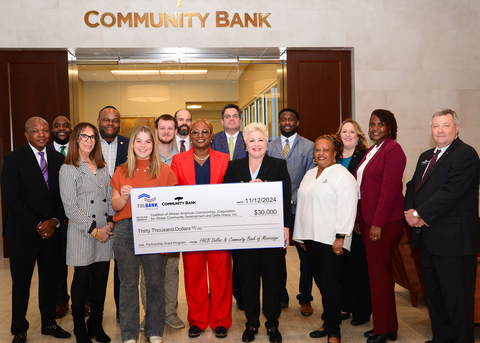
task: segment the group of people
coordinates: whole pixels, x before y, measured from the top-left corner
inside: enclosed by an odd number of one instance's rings
[[[9,249],[12,280],[12,325],[13,343],[24,343],[27,338],[28,323],[26,316],[33,267],[38,261],[40,310],[43,334],[65,339],[72,336],[56,324],[55,318],[67,312],[66,265],[75,267],[70,296],[75,336],[78,343],[111,342],[102,325],[110,260],[115,258],[115,297],[123,342],[135,343],[142,329],[152,343],[162,343],[165,323],[175,329],[186,327],[176,313],[179,253],[134,255],[130,197],[131,188],[251,182],[282,181],[284,237],[283,248],[201,251],[183,253],[185,288],[188,307],[188,337],[195,338],[210,326],[217,338],[225,338],[232,324],[232,294],[247,320],[241,340],[252,343],[259,330],[262,310],[270,343],[282,342],[279,324],[281,308],[287,306],[285,248],[294,241],[300,259],[299,302],[303,316],[313,315],[312,278],[322,294],[323,324],[309,335],[313,338],[327,337],[329,343],[341,343],[340,324],[352,315],[351,325],[364,325],[373,313],[373,329],[364,333],[368,343],[380,343],[396,339],[398,327],[391,262],[393,252],[407,222],[414,230],[412,247],[420,246],[427,301],[432,315],[433,342],[473,342],[473,301],[476,271],[476,256],[480,251],[480,230],[478,218],[478,197],[480,162],[476,151],[458,138],[459,116],[452,110],[437,111],[432,118],[432,136],[436,146],[421,155],[404,197],[402,180],[407,158],[397,141],[397,123],[393,112],[381,109],[371,112],[367,133],[374,144],[367,150],[367,140],[359,124],[351,119],[345,120],[335,134],[319,136],[314,142],[298,135],[299,113],[288,107],[279,112],[280,137],[270,142],[268,128],[262,123],[248,123],[241,132],[241,109],[230,103],[222,109],[221,122],[225,130],[215,134],[211,123],[205,119],[193,121],[188,110],[180,110],[173,116],[165,114],[157,118],[154,131],[146,126],[135,127],[129,139],[119,135],[120,112],[110,105],[99,111],[97,127],[89,123],[78,123],[72,130],[67,118],[57,117],[52,126],[54,144],[47,148],[50,135],[48,123],[40,117],[30,117],[25,126],[27,144],[6,155],[1,175],[2,198],[8,210],[5,231]],[[140,275],[140,291],[146,316],[140,321],[139,290]]]

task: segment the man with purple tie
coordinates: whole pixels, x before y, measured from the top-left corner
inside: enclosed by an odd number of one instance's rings
[[[68,338],[72,335],[59,327],[55,321],[57,292],[60,237],[59,227],[65,216],[59,192],[59,171],[65,156],[46,146],[50,137],[49,124],[41,117],[32,117],[25,122],[25,133],[28,143],[9,153],[5,156],[0,178],[2,199],[8,210],[6,221],[4,227],[4,234],[8,242],[12,283],[12,313],[11,332],[14,336],[12,343],[26,343],[29,324],[26,318],[32,276],[36,263],[38,267],[39,304],[41,315],[41,335],[51,335],[57,338]]]

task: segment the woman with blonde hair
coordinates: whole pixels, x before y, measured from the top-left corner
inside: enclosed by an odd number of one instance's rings
[[[140,327],[139,318],[139,296],[138,289],[140,264],[143,264],[145,275],[147,291],[147,300],[145,326],[145,336],[149,338],[151,343],[161,343],[165,324],[164,272],[167,255],[163,254],[155,254],[135,255],[134,250],[131,214],[130,193],[132,188],[175,186],[178,182],[173,172],[167,164],[161,162],[155,142],[153,131],[147,126],[138,126],[132,133],[129,144],[127,162],[118,167],[111,180],[112,192],[112,208],[118,212],[113,218],[116,224],[116,228],[113,243],[113,248],[118,265],[120,282],[120,323],[122,342],[134,343],[138,339]]]

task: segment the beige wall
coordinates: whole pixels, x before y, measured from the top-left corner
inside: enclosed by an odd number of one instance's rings
[[[112,47],[120,48],[197,47],[207,48],[236,47],[281,47],[354,48],[354,115],[365,130],[370,113],[377,108],[388,108],[397,115],[399,126],[398,140],[407,154],[408,161],[405,179],[410,178],[420,152],[433,146],[429,130],[429,120],[432,113],[439,108],[451,107],[461,115],[461,138],[479,149],[480,117],[478,113],[480,96],[480,0],[310,0],[302,1],[280,0],[248,0],[240,2],[227,1],[183,0],[183,9],[173,9],[177,0],[123,0],[100,2],[91,0],[77,1],[54,1],[46,0],[32,1],[4,0],[0,5],[3,20],[0,23],[0,48],[99,48],[107,50]],[[103,12],[169,12],[190,12],[211,13],[204,29],[197,23],[191,28],[88,28],[83,21],[85,13],[93,9]],[[214,15],[216,10],[244,13],[272,13],[268,19],[272,28],[216,28]],[[119,105],[123,113],[143,115],[170,112],[181,106],[181,103],[144,106],[133,105],[112,96],[85,105],[86,120],[94,118],[99,108],[108,102]],[[202,94],[198,96],[216,97],[214,93]]]

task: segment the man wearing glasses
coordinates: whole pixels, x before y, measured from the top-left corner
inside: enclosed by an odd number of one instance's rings
[[[240,108],[234,104],[228,104],[223,107],[221,114],[221,122],[225,130],[214,135],[211,145],[211,148],[217,151],[226,153],[230,155],[230,160],[234,160],[243,158],[247,155],[246,148],[242,132],[240,130],[242,119]],[[238,270],[236,263],[235,251],[232,251],[233,263],[233,270],[232,274],[233,282],[233,295],[236,299],[237,305],[240,310],[244,310],[243,299],[239,281]]]
[[[120,127],[120,113],[114,106],[107,106],[100,110],[97,122],[100,135],[100,139],[103,157],[111,178],[117,166],[126,162],[128,152],[129,138],[119,135]],[[114,295],[117,311],[117,320],[119,317],[119,300],[120,282],[118,276],[118,268],[115,260],[114,275]]]

